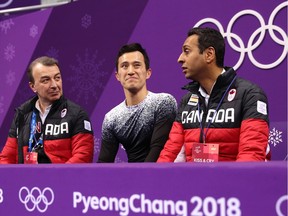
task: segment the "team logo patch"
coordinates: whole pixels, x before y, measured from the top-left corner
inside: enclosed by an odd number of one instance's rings
[[[267,104],[261,101],[257,101],[257,111],[262,114],[265,115],[267,115]]]
[[[236,89],[231,89],[228,93],[228,101],[231,101],[235,98],[236,94]]]
[[[65,117],[67,113],[67,109],[65,107],[61,112],[61,118],[64,118]]]
[[[37,133],[41,133],[41,122],[37,122],[36,127],[36,129]]]
[[[188,102],[188,105],[196,106],[198,103],[199,98],[197,94],[192,94]]]
[[[93,130],[91,128],[91,123],[89,121],[85,120],[84,121],[84,128],[89,131]]]

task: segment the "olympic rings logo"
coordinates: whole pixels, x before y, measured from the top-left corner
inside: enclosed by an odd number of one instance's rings
[[[5,3],[0,4],[0,8],[3,8],[9,6],[13,1],[14,0],[9,0]]]
[[[52,189],[48,187],[44,188],[44,189],[41,193],[41,190],[37,187],[33,187],[30,192],[29,189],[27,187],[23,186],[19,191],[19,199],[25,206],[28,211],[31,212],[35,210],[36,207],[38,211],[42,213],[46,211],[48,207],[48,206],[52,204],[54,200],[54,194]]]
[[[247,53],[250,60],[256,67],[263,69],[270,69],[280,64],[286,57],[288,50],[288,38],[286,33],[283,29],[278,26],[273,24],[276,16],[279,11],[284,8],[288,6],[288,1],[285,1],[276,7],[272,12],[266,25],[262,16],[257,11],[251,10],[245,10],[241,11],[234,15],[228,24],[226,33],[223,27],[219,21],[213,18],[205,18],[197,22],[194,27],[198,27],[205,23],[212,23],[216,25],[224,38],[227,38],[228,43],[232,49],[240,53],[240,57],[237,63],[235,64],[234,69],[238,69],[244,61],[245,53]],[[283,51],[279,58],[275,62],[267,64],[263,64],[257,61],[253,56],[252,51],[256,49],[262,42],[265,35],[267,29],[273,41],[282,46],[283,46]],[[246,15],[252,15],[256,17],[260,23],[260,27],[253,32],[248,41],[247,47],[245,47],[243,40],[236,34],[232,32],[232,28],[236,20],[240,17]],[[278,32],[283,39],[279,38],[275,35],[274,31]],[[239,46],[235,45],[232,38],[238,42]],[[259,35],[257,41],[253,44],[254,40]]]
[[[281,210],[281,205],[284,203],[286,202],[284,201],[288,202],[288,195],[284,195],[278,199],[276,203],[275,210],[276,208],[276,212],[278,216],[285,216],[285,213],[282,213]]]

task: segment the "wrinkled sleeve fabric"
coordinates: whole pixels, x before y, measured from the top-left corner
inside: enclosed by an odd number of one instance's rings
[[[112,124],[108,124],[108,121],[109,123],[108,117],[106,113],[102,126],[102,128],[101,147],[97,162],[98,163],[113,163],[117,154],[119,146],[119,143],[114,135],[112,127]]]
[[[158,159],[157,162],[174,162],[182,147],[184,142],[183,132],[183,128],[182,124],[176,121],[175,121],[172,126],[172,128],[169,134],[169,138],[165,144],[163,150],[162,150]]]
[[[4,147],[0,155],[0,164],[16,164],[17,162],[17,150],[18,152],[17,143],[17,139],[15,138],[8,137]]]
[[[84,110],[81,109],[77,115],[76,122],[74,122],[73,133],[71,140],[72,155],[71,158],[65,163],[90,163],[93,161],[94,149],[94,144],[93,131],[92,126],[87,114]]]
[[[171,128],[176,116],[177,108],[177,103],[175,98],[170,95],[166,95],[164,99],[158,104],[156,117],[156,121],[153,132],[150,144],[150,150],[144,162],[156,162],[162,149],[163,149],[164,145],[168,138]]]
[[[9,134],[5,144],[0,155],[0,163],[3,164],[13,164],[17,163],[18,146],[17,143],[17,132],[16,134],[17,129],[16,128],[16,124],[17,114],[15,114],[13,121],[9,130]]]
[[[241,125],[240,136],[239,148],[237,157],[237,161],[265,161],[266,157],[266,151],[268,143],[269,130],[267,122],[261,119],[247,119],[249,120],[244,120]]]
[[[157,162],[174,162],[174,161],[181,150],[182,147],[184,143],[184,131],[183,126],[181,122],[181,117],[183,108],[187,102],[186,97],[183,97],[180,103],[180,105],[178,109],[175,121],[173,123],[171,130],[170,129],[169,137],[164,146],[164,147],[159,156]]]
[[[258,87],[254,87],[246,93],[243,103],[243,119],[241,124],[240,133],[239,146],[238,153],[236,161],[264,161],[270,159],[270,152],[266,152],[269,147],[268,140],[269,134],[268,101],[265,93]]]

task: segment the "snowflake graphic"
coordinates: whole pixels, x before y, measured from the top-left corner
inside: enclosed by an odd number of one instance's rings
[[[12,72],[11,70],[7,73],[6,78],[6,83],[11,86],[12,86],[12,85],[15,81],[16,80],[15,76],[15,72]]]
[[[94,136],[94,157],[96,158],[100,152],[101,144],[101,139]],[[116,156],[114,162],[117,163],[125,163],[125,161],[124,161],[118,156]],[[124,149],[122,145],[120,146],[122,147],[118,150],[123,151],[123,149]]]
[[[125,161],[123,161],[120,157],[116,156],[115,161],[115,163],[125,163]]]
[[[59,50],[55,49],[57,48],[51,47],[50,48],[46,54],[47,56],[57,59],[59,59]]]
[[[123,155],[126,155],[126,151],[123,145],[121,143],[120,146],[118,153],[118,156],[116,156],[115,161],[115,163],[125,163],[126,162],[125,159],[122,158]]]
[[[0,23],[0,27],[2,31],[4,31],[5,34],[7,34],[8,30],[12,28],[10,27],[15,24],[14,23],[12,19],[7,19],[9,20],[1,21]]]
[[[96,137],[94,137],[94,154],[97,153],[101,152],[100,151],[101,139]]]
[[[15,102],[16,106],[18,106],[25,102],[28,99],[35,95],[35,94],[29,87],[27,83],[23,84],[20,85],[16,93]]]
[[[29,35],[33,38],[35,38],[38,34],[38,26],[37,26],[33,24],[33,25],[30,29],[30,34]]]
[[[274,128],[269,132],[269,138],[268,140],[269,144],[274,146],[275,148],[279,143],[283,142],[282,139],[282,131],[279,131]]]
[[[85,14],[81,19],[81,26],[87,29],[91,24],[91,16],[87,14]]]
[[[98,100],[97,96],[99,92],[98,89],[103,89],[104,87],[101,78],[105,77],[107,73],[100,70],[100,69],[103,64],[104,60],[97,61],[97,50],[93,55],[89,55],[88,51],[86,48],[84,60],[77,54],[77,61],[79,65],[77,66],[72,65],[71,68],[74,73],[68,80],[72,82],[71,89],[71,93],[76,95],[76,102],[83,101],[87,105],[91,100],[91,96]]]
[[[0,98],[0,113],[1,115],[4,111],[4,102],[3,104],[4,100],[4,98],[2,95]]]
[[[15,46],[9,43],[6,47],[4,51],[5,59],[10,62],[11,61],[12,61],[15,56]]]

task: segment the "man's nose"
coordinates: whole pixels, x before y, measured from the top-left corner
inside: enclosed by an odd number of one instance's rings
[[[53,79],[51,81],[51,85],[50,86],[52,87],[56,87],[57,86],[57,82]]]
[[[134,69],[132,65],[131,64],[128,68],[128,74],[134,74]]]
[[[182,52],[178,58],[177,62],[181,64],[183,63]]]

